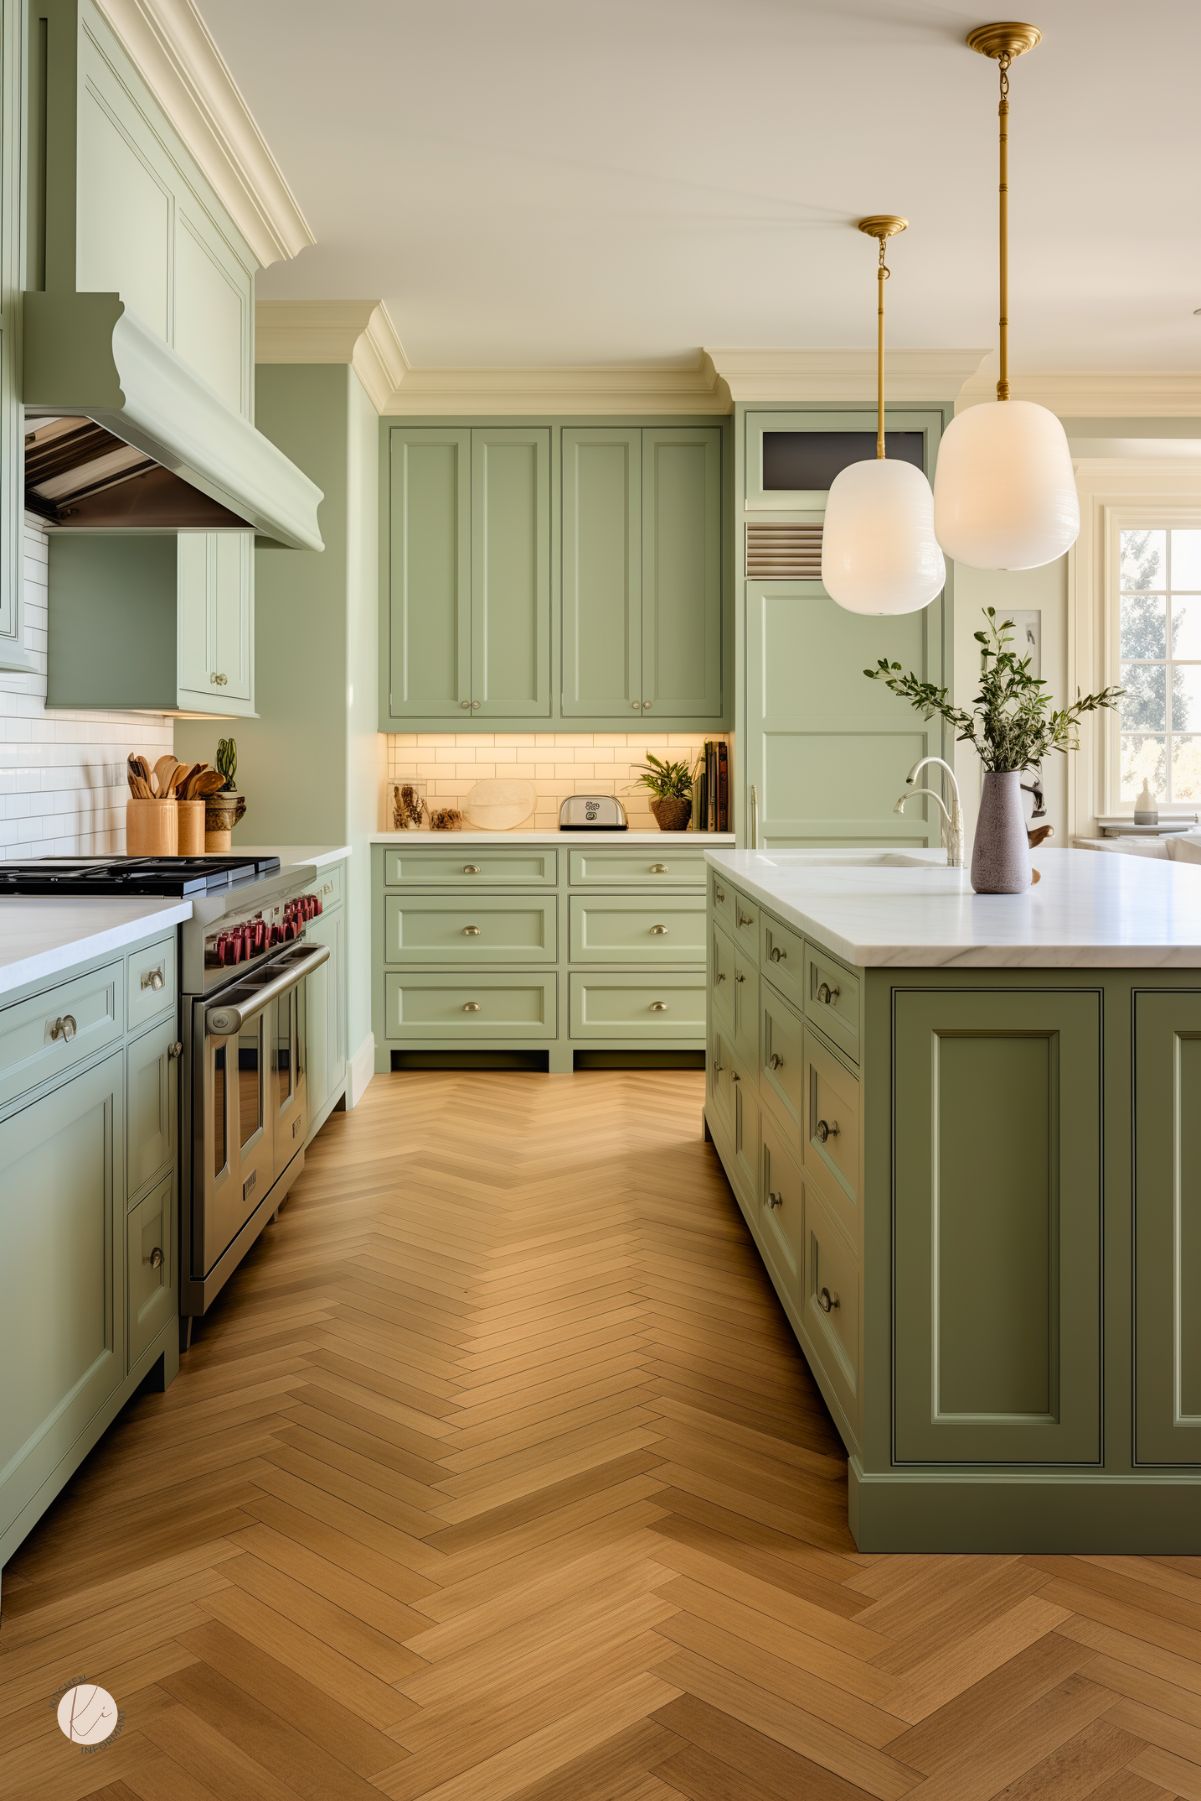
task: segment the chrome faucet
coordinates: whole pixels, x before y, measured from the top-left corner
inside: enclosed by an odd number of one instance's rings
[[[964,845],[960,791],[953,768],[944,758],[929,755],[915,763],[905,779],[909,791],[901,795],[894,807],[894,813],[902,814],[907,801],[920,795],[928,796],[936,801],[942,816],[939,821],[941,839],[945,848],[948,867],[960,868],[964,866]],[[913,789],[911,785],[920,771],[929,764],[939,764],[947,773],[950,782],[951,802],[949,809],[940,793],[928,787]]]

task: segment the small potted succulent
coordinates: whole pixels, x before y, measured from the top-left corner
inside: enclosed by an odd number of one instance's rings
[[[245,797],[236,786],[237,758],[236,741],[231,737],[219,739],[215,762],[216,769],[223,779],[221,788],[205,797],[205,852],[230,852],[232,829],[244,814],[246,807]]]
[[[691,819],[693,773],[692,766],[686,761],[661,760],[649,751],[638,776],[639,783],[650,789],[653,796],[650,806],[660,829],[666,831],[685,831]]]

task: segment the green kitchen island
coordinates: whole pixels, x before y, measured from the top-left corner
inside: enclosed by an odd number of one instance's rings
[[[1034,857],[1043,879],[1023,896],[978,896],[938,852],[835,851],[709,852],[706,1130],[849,1454],[849,1522],[861,1551],[1201,1553],[1201,869],[1164,862],[1045,847]]]

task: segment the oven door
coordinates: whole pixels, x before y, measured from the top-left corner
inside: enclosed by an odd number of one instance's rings
[[[303,1067],[304,978],[329,958],[328,946],[296,947],[206,1002],[197,1000],[193,1008],[193,1044],[198,1063],[196,1114],[200,1130],[193,1135],[192,1276],[203,1281],[267,1197],[277,1177],[303,1143],[305,1091]]]

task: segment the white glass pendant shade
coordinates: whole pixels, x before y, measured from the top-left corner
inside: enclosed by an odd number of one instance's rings
[[[822,583],[830,597],[850,612],[875,615],[902,614],[919,610],[935,599],[945,584],[945,561],[935,535],[933,497],[924,473],[909,463],[880,458],[849,465],[835,477],[828,494],[822,540]]]
[[[1055,561],[1073,545],[1080,530],[1079,502],[1067,437],[1060,420],[1048,409],[1029,401],[1007,400],[976,404],[954,417],[941,440],[934,485],[934,518],[938,541],[948,556],[973,567],[1000,570],[1032,569]]]

